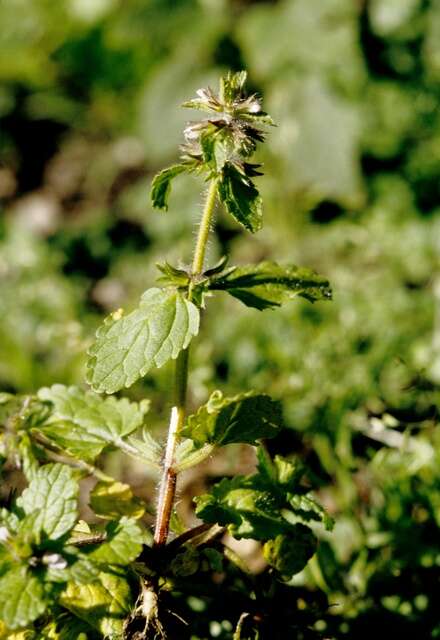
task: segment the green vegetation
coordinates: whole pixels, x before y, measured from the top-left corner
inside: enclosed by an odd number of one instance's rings
[[[0,359],[3,475],[2,500],[22,558],[45,557],[41,565],[12,568],[4,591],[21,593],[18,604],[8,598],[8,617],[32,609],[34,617],[58,597],[59,627],[47,626],[48,638],[109,635],[132,611],[139,585],[125,582],[123,541],[111,573],[101,570],[91,595],[73,573],[93,571],[82,556],[125,535],[149,547],[156,483],[169,404],[173,353],[191,340],[191,380],[185,437],[194,441],[176,449],[179,477],[177,510],[170,522],[176,536],[194,524],[192,497],[201,494],[196,509],[206,519],[220,517],[231,532],[251,532],[260,543],[250,543],[245,534],[233,553],[248,560],[252,575],[246,576],[218,551],[218,539],[198,556],[171,546],[174,571],[196,589],[193,566],[202,567],[205,598],[168,591],[158,604],[147,588],[151,606],[166,609],[163,625],[194,638],[253,638],[255,621],[260,621],[260,637],[281,637],[290,624],[293,637],[364,638],[389,633],[436,637],[440,634],[435,601],[439,571],[439,439],[437,426],[440,371],[438,324],[439,91],[438,6],[432,1],[338,0],[127,2],[65,0],[3,3],[0,9],[0,130],[0,193],[4,214],[0,223],[0,290],[4,311],[0,320]],[[202,85],[215,87],[219,74],[248,68],[250,92],[261,96],[278,127],[265,123],[271,143],[257,150],[256,163],[265,162],[265,176],[243,176],[235,166],[223,169],[215,233],[211,234],[205,273],[191,287],[192,303],[185,300],[195,224],[200,216],[200,177],[190,154],[174,165],[186,115],[176,107]],[[177,308],[187,312],[186,330],[160,354],[152,341],[147,348],[154,368],[123,353],[124,375],[103,381],[105,370],[88,369],[95,388],[124,395],[100,400],[84,386],[87,348],[96,359],[119,340],[110,332],[132,322],[156,322],[163,331]],[[65,523],[78,507],[82,523],[57,538],[36,515],[12,504],[9,490],[24,487],[20,466],[31,488],[44,484],[35,463],[46,451],[48,466],[76,459],[73,481],[90,473],[98,483],[81,480],[82,493],[57,506]],[[264,475],[264,459],[256,463],[248,443],[256,444],[255,433],[239,426],[257,405],[270,458],[281,453],[287,465],[300,465],[289,489]],[[270,543],[257,535],[260,527],[279,508],[304,516],[320,539],[314,557],[290,582],[272,576],[294,574],[316,547],[300,521],[295,521],[297,553],[292,556],[275,522]],[[314,510],[281,501],[298,492],[298,484],[309,487],[337,524],[330,534],[314,522]],[[110,513],[97,546],[75,544],[75,536],[93,537],[98,518],[92,518],[86,502],[99,517]],[[215,173],[224,159],[223,150],[203,143],[204,160]],[[137,311],[113,315],[92,347],[92,337],[102,318],[121,307]],[[154,174],[171,164],[154,182],[153,197],[164,213],[154,213],[146,198]],[[264,501],[260,521],[235,507]],[[160,286],[137,306],[143,291],[156,279],[155,263],[160,262]],[[104,616],[91,632],[90,601]],[[59,567],[56,553],[71,546],[67,567]],[[331,281],[334,300],[311,305],[309,300],[326,295]],[[217,118],[211,95],[199,95],[190,106],[202,106],[205,97]],[[195,310],[206,300],[198,336]],[[185,632],[171,611],[194,624]],[[146,311],[154,301],[165,320]],[[261,231],[261,205],[256,186],[264,199],[264,225]],[[221,588],[210,581],[213,574],[224,576]],[[40,580],[32,590],[29,572]]]

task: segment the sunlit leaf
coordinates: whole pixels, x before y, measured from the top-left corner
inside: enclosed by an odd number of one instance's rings
[[[31,574],[25,566],[20,565],[11,569],[0,578],[0,620],[10,629],[16,629],[27,625],[35,620],[44,613],[47,605],[47,597],[45,594],[43,583],[35,576]]]
[[[92,584],[83,585],[70,583],[60,596],[60,603],[67,609],[99,631],[106,637],[119,637],[122,631],[123,619],[127,614],[131,605],[131,598],[130,587],[125,579],[113,573],[102,572],[99,577],[99,581]]]
[[[145,512],[145,507],[140,499],[136,498],[133,494],[130,486],[124,483],[115,481],[111,483],[101,481],[96,484],[90,495],[90,504],[95,514],[103,518],[115,520],[123,516],[131,517],[136,519],[141,517]]]
[[[43,388],[38,392],[38,396],[41,400],[52,403],[52,410],[48,419],[37,428],[46,436],[72,455],[92,462],[102,451],[105,447],[110,445],[117,446],[121,439],[134,431],[141,426],[149,406],[148,402],[135,403],[123,398],[103,398],[92,392],[83,390],[77,387],[66,387],[62,385],[55,385],[49,388]]]
[[[16,504],[23,510],[26,515],[35,515],[34,527],[36,531],[42,531],[48,538],[55,540],[70,531],[75,524],[78,514],[77,504],[78,486],[74,471],[65,465],[57,463],[51,463],[40,468],[35,475],[28,488],[25,489]]]
[[[199,448],[206,444],[224,445],[234,443],[244,443],[255,444],[258,439],[274,437],[282,425],[281,407],[280,403],[263,394],[257,394],[253,392],[244,393],[230,398],[224,398],[220,391],[215,391],[206,404],[199,408],[196,414],[190,416],[185,427],[182,431],[182,435],[191,438]]]
[[[126,316],[119,312],[108,317],[97,333],[96,341],[89,351],[88,374],[88,381],[96,391],[112,393],[124,387],[129,387],[138,379],[143,376],[154,366],[161,367],[169,360],[177,357],[181,350],[188,346],[193,336],[199,332],[199,309],[178,291],[153,288],[143,294],[138,308]]]

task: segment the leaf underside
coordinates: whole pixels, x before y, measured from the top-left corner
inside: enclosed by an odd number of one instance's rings
[[[181,164],[176,164],[163,170],[155,176],[152,182],[150,195],[152,203],[155,208],[167,211],[168,209],[168,200],[171,189],[171,181],[178,175],[186,170],[185,166]]]
[[[299,295],[311,302],[331,299],[332,293],[328,280],[310,269],[293,265],[280,265],[274,262],[265,261],[257,265],[247,265],[230,269],[227,273],[211,280],[209,288],[213,290],[224,290],[248,306],[261,310],[277,307]]]
[[[253,182],[230,163],[226,163],[223,168],[221,176],[218,183],[218,195],[227,212],[231,214],[237,222],[253,233],[259,231],[262,226],[262,200]]]

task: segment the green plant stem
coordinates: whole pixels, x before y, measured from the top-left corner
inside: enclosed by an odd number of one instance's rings
[[[177,473],[174,467],[174,458],[180,432],[184,425],[186,410],[186,403],[188,372],[189,348],[181,352],[176,360],[174,380],[174,406],[172,407],[166,448],[163,466],[163,473],[159,493],[156,523],[154,537],[154,546],[161,546],[166,544],[175,496],[176,488]],[[217,185],[213,179],[210,184],[199,228],[192,266],[192,277],[196,277],[202,273],[209,234],[216,201]],[[188,295],[191,299],[191,286]]]
[[[211,226],[212,219],[215,207],[217,190],[217,182],[214,178],[210,184],[200,225],[194,255],[192,266],[192,274],[196,276],[200,274],[203,270],[205,256],[207,243]]]

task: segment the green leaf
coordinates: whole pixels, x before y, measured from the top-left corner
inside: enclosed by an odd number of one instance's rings
[[[288,535],[299,523],[306,524],[311,520],[322,522],[327,528],[332,526],[332,521],[321,507],[314,502],[310,496],[305,496],[305,490],[300,483],[304,470],[301,466],[278,456],[272,461],[260,449],[258,473],[248,476],[237,476],[231,479],[225,479],[215,485],[210,493],[195,498],[196,506],[196,513],[201,519],[210,524],[217,523],[228,528],[230,534],[238,538],[252,538],[263,541],[275,538],[279,535]]]
[[[44,613],[47,603],[43,584],[33,575],[27,570],[27,566],[15,566],[0,578],[0,620],[11,630],[26,626],[35,620]]]
[[[221,391],[215,391],[206,404],[199,408],[196,414],[190,416],[182,431],[182,435],[191,438],[198,447],[208,444],[224,445],[234,443],[244,443],[255,444],[258,439],[274,437],[281,428],[282,419],[280,403],[265,395],[252,392],[245,393],[229,398],[223,398]]]
[[[90,560],[86,554],[82,553],[74,547],[70,546],[65,546],[63,550],[62,554],[54,553],[47,553],[42,557],[47,568],[44,575],[44,582],[66,583],[71,581],[81,584],[87,584],[93,582],[98,579],[100,572],[100,568],[97,564]]]
[[[172,573],[176,576],[183,577],[192,575],[196,573],[199,567],[200,561],[200,553],[195,547],[190,544],[188,544],[178,553],[174,556],[170,563],[169,567]]]
[[[263,547],[263,553],[264,557],[268,563],[283,575],[290,577],[300,572],[317,550],[317,540],[310,528],[300,524],[296,524],[287,534],[279,535],[276,538],[265,543]]]
[[[40,640],[96,640],[98,637],[95,631],[87,624],[76,617],[65,612],[58,614],[56,620],[52,621],[42,629]]]
[[[126,580],[122,577],[112,573],[102,572],[99,577],[99,581],[92,584],[82,585],[70,582],[60,596],[60,604],[84,621],[102,633],[104,637],[119,637],[122,633],[123,621],[132,606],[130,588]]]
[[[28,433],[23,433],[18,444],[18,452],[20,456],[23,472],[27,480],[30,481],[35,477],[38,471],[39,467],[37,452],[35,445],[32,441]]]
[[[306,524],[312,521],[318,522],[322,522],[326,530],[332,530],[334,525],[334,521],[317,502],[307,496],[301,495],[294,495],[289,498],[289,502],[293,512],[293,517],[288,518],[290,521],[297,520]]]
[[[238,72],[229,72],[220,79],[220,100],[227,104],[231,104],[241,97],[247,77],[247,72],[243,70]]]
[[[163,263],[164,264],[158,263],[156,265],[157,269],[163,274],[156,280],[166,286],[173,286],[179,288],[187,288],[191,280],[190,271],[183,269],[179,269],[175,267],[167,262]]]
[[[133,457],[141,460],[145,464],[149,466],[155,472],[161,471],[161,463],[163,451],[161,446],[151,435],[144,427],[142,435],[142,439],[134,436],[127,437],[126,443],[128,447],[124,447],[124,451]]]
[[[193,440],[188,438],[182,438],[178,443],[175,454],[175,462],[174,467],[177,474],[183,471],[199,464],[211,456],[215,448],[215,445],[207,444],[201,447],[196,446]]]
[[[35,530],[43,532],[50,540],[56,540],[71,530],[77,520],[78,512],[77,507],[78,485],[73,470],[65,465],[57,463],[51,463],[40,468],[28,487],[17,500],[17,505],[23,510],[26,515],[36,514],[36,519],[34,525]]]
[[[153,288],[144,293],[138,308],[125,317],[119,312],[108,317],[97,333],[96,341],[89,351],[90,358],[88,364],[88,381],[96,391],[111,393],[130,386],[149,371],[152,366],[162,367],[170,358],[176,358],[182,349],[186,348],[199,329],[199,310],[178,291]]]
[[[48,388],[43,388],[38,392],[38,396],[42,401],[50,402],[53,406],[50,417],[37,429],[71,455],[87,461],[93,461],[102,451],[106,447],[112,445],[117,447],[123,437],[129,435],[141,426],[149,406],[148,402],[135,403],[123,398],[102,398],[94,393],[75,387],[68,387],[58,384]]]
[[[224,275],[220,274],[217,278],[212,278],[208,288],[212,290],[224,290],[248,306],[262,310],[279,306],[297,296],[301,296],[312,302],[320,300],[330,300],[332,295],[328,280],[314,272],[310,269],[293,265],[279,265],[274,262],[263,262],[257,265],[247,265],[230,270]]]
[[[178,175],[186,171],[186,167],[182,164],[177,164],[163,170],[155,176],[152,182],[150,195],[153,207],[167,211],[168,209],[168,200],[171,189],[171,181]]]
[[[249,177],[237,169],[236,166],[228,162],[223,167],[218,184],[218,192],[219,198],[227,210],[240,224],[253,233],[261,229],[262,225],[262,200],[257,189]]]
[[[131,517],[137,519],[142,517],[145,512],[145,507],[141,500],[134,496],[129,485],[116,481],[112,483],[101,481],[96,484],[90,495],[90,505],[95,514],[103,518],[115,520],[123,516]]]
[[[221,553],[215,549],[207,547],[207,548],[203,549],[203,555],[207,558],[209,565],[214,572],[221,573],[223,570],[223,562],[224,558],[222,553]]]
[[[106,532],[106,541],[99,544],[99,546],[88,554],[88,558],[96,563],[106,565],[110,564],[117,565],[127,565],[138,557],[142,550],[142,546],[144,539],[142,531],[134,519],[131,519],[124,516],[118,522],[111,522],[107,525]]]
[[[252,477],[238,476],[232,479],[225,479],[214,485],[210,493],[195,498],[196,506],[196,515],[206,523],[217,523],[222,526],[228,526],[229,533],[236,538],[252,538],[258,540],[268,540],[288,531],[291,525],[281,517],[278,500],[268,491],[255,489]]]

